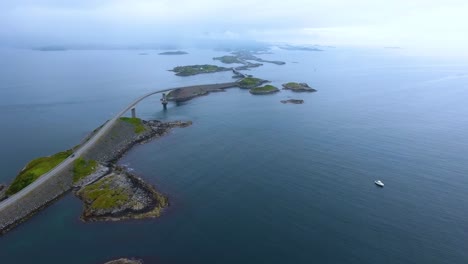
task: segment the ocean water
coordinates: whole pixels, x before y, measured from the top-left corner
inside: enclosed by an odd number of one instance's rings
[[[468,180],[468,62],[404,56],[395,50],[350,50],[337,48],[319,52],[287,51],[276,50],[261,58],[287,61],[285,66],[266,64],[249,72],[276,85],[290,81],[308,82],[318,93],[298,94],[286,91],[266,96],[255,96],[236,88],[202,97],[180,104],[171,104],[164,112],[156,95],[137,106],[137,114],[144,119],[177,120],[193,120],[192,127],[173,130],[165,137],[134,148],[120,162],[169,196],[171,205],[159,219],[105,223],[82,223],[79,219],[82,203],[71,194],[58,201],[0,239],[0,259],[6,263],[99,263],[122,256],[143,258],[146,263],[468,263],[468,212],[466,208]],[[220,73],[179,78],[166,70],[178,65],[216,63],[210,59],[226,53],[207,50],[189,50],[190,54],[182,56],[158,56],[155,51],[140,57],[136,51],[82,51],[48,52],[2,50],[0,81],[0,107],[4,122],[0,134],[2,165],[1,182],[8,182],[32,158],[53,153],[71,147],[133,99],[148,91],[176,86],[231,81],[231,73]],[[288,98],[304,99],[304,105],[283,105],[279,101]],[[381,178],[386,188],[378,188],[372,182]]]

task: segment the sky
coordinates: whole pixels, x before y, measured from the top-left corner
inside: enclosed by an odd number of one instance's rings
[[[351,0],[271,0],[267,1],[239,0],[228,1],[220,0],[87,0],[1,0],[0,5],[0,43],[10,45],[97,44],[134,44],[168,42],[187,45],[193,43],[215,41],[254,41],[279,43],[374,47],[396,46],[434,52],[468,52],[468,0]]]

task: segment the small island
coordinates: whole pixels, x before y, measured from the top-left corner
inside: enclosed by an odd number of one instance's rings
[[[272,85],[267,85],[260,87],[256,87],[249,90],[250,93],[254,95],[262,95],[275,93],[280,91],[278,88]]]
[[[296,92],[316,92],[317,90],[312,88],[306,83],[289,82],[289,83],[282,84],[284,90],[290,90]]]
[[[258,78],[252,77],[247,77],[245,78],[244,78],[238,82],[238,87],[244,89],[249,89],[260,86],[261,85],[265,83],[268,83],[269,81]]]
[[[183,55],[188,54],[187,52],[183,51],[166,51],[168,52],[164,52],[157,54],[160,55]]]
[[[174,73],[178,76],[188,76],[206,73],[210,73],[227,71],[231,71],[231,68],[220,67],[215,65],[211,65],[205,64],[203,65],[196,65],[182,66],[178,66],[172,69],[171,71],[176,72]]]
[[[290,99],[286,100],[281,100],[280,102],[284,104],[290,103],[293,104],[303,104],[304,102],[304,100],[298,99]]]

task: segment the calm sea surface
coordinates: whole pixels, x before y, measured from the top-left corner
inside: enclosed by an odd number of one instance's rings
[[[306,82],[318,89],[318,93],[296,94],[288,91],[266,96],[255,96],[237,88],[203,97],[178,105],[172,104],[163,112],[157,96],[144,101],[137,109],[137,114],[144,119],[193,120],[193,126],[174,130],[165,137],[134,148],[120,161],[170,197],[171,207],[158,219],[104,223],[82,223],[79,219],[82,203],[70,193],[0,239],[0,263],[97,263],[123,256],[143,258],[148,263],[461,263],[468,263],[468,63],[403,56],[392,50],[377,51],[330,49],[324,52],[274,51],[262,58],[287,61],[285,66],[267,64],[249,72],[276,85],[290,81]],[[70,148],[133,99],[149,91],[178,86],[231,81],[231,72],[184,77],[177,77],[167,70],[177,65],[216,63],[210,58],[226,54],[207,50],[188,50],[191,54],[183,56],[159,56],[151,50],[147,56],[140,56],[138,51],[78,51],[50,52],[2,50],[0,64],[0,111],[3,123],[0,130],[1,182],[9,182],[30,159]],[[304,105],[283,105],[279,101],[288,98],[305,99]],[[372,182],[381,178],[386,188],[377,188]]]

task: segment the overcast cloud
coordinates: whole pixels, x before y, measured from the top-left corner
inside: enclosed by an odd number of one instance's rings
[[[3,0],[0,4],[0,42],[11,45],[83,44],[88,43],[129,44],[152,43],[171,40],[181,45],[202,40],[251,40],[273,42],[286,42],[298,44],[315,44],[345,46],[399,46],[411,48],[417,47],[429,50],[450,50],[465,51],[468,43],[468,0],[458,0],[432,1],[428,0],[356,0],[352,1],[342,0],[317,1],[313,0],[277,0],[263,1],[241,0],[228,1],[216,0],[157,0],[153,1],[145,0],[83,0],[77,1],[55,0]]]

